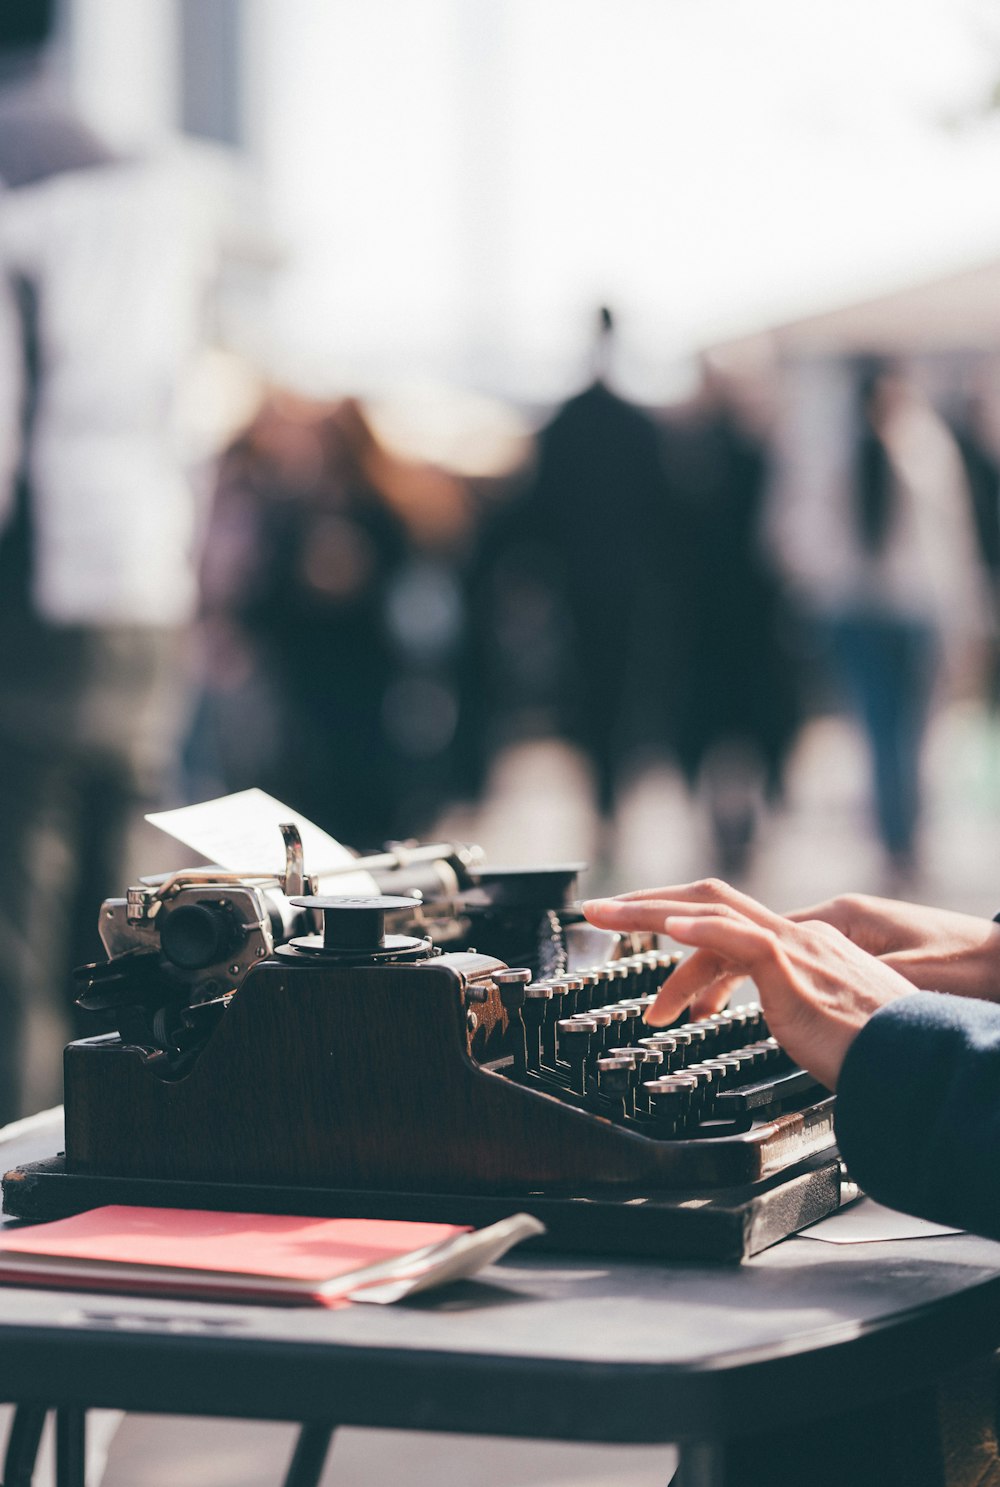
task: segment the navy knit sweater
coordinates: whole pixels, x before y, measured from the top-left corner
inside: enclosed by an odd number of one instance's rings
[[[853,1179],[878,1202],[920,1216],[1000,1240],[1000,1004],[960,997],[920,991],[886,1004],[871,1018],[849,1048],[837,1087],[836,1127],[839,1146]]]

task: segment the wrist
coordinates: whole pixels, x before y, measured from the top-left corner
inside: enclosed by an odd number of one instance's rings
[[[1000,1002],[1000,916],[991,921],[963,915],[951,917],[950,931],[937,937],[935,942],[884,956],[884,961],[904,976],[919,990],[933,990],[945,994],[995,1002]]]
[[[991,922],[972,955],[966,961],[961,957],[956,958],[956,983],[954,988],[948,985],[940,986],[941,990],[953,990],[958,995],[995,1002],[1000,1001],[1000,912]]]

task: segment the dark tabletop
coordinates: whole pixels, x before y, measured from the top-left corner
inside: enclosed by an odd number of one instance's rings
[[[789,1239],[737,1267],[518,1254],[487,1270],[474,1282],[392,1306],[357,1305],[338,1310],[220,1304],[0,1287],[0,1397],[153,1411],[295,1419],[328,1419],[359,1425],[608,1441],[657,1442],[764,1430],[788,1417],[790,1398],[801,1420],[922,1386],[951,1369],[986,1356],[1000,1341],[1000,1245],[965,1234],[842,1247],[803,1238]],[[61,1143],[60,1116],[57,1111],[12,1128],[0,1147],[3,1169],[55,1153]]]

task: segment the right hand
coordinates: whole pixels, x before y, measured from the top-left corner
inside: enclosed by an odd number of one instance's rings
[[[689,1005],[695,1017],[705,1014],[727,980],[750,976],[756,985],[770,1031],[790,1056],[830,1089],[835,1089],[845,1055],[857,1033],[881,1006],[911,991],[909,983],[893,969],[864,951],[825,921],[795,923],[716,879],[699,883],[649,890],[612,899],[587,901],[583,907],[589,922],[611,929],[663,932],[695,950],[667,980],[645,1018],[651,1026],[667,1025]]]
[[[887,965],[919,989],[1000,1002],[1000,924],[970,915],[860,894],[844,894],[811,907],[793,910],[783,916],[794,923],[824,923],[839,931],[861,949]],[[745,978],[745,970],[706,948],[681,965],[668,984],[678,1011],[690,1004],[692,1016],[701,1017],[720,1010]],[[711,880],[683,888],[683,896],[730,903],[744,911],[751,901],[728,886]],[[673,898],[677,890],[653,889],[622,895],[613,901],[624,914],[626,905]]]

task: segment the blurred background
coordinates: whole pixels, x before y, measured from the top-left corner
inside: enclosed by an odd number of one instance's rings
[[[417,836],[470,838],[507,863],[586,859],[585,893],[721,872],[776,905],[801,904],[850,887],[994,912],[999,788],[997,605],[1000,540],[1000,203],[991,187],[1000,148],[1000,20],[986,0],[872,0],[821,14],[786,0],[621,0],[143,0],[11,0],[0,51],[0,654],[0,826],[6,840],[0,1014],[26,1030],[28,1085],[45,1087],[65,1020],[67,967],[96,956],[95,906],[137,874],[179,865],[170,842],[140,824],[143,812],[259,784],[359,850]]]
[[[1000,432],[1000,19],[989,0],[849,0],[832,9],[772,0],[113,0],[4,0],[0,29],[0,829],[0,1119],[58,1100],[71,966],[96,957],[96,908],[135,876],[181,865],[171,842],[142,825],[143,812],[260,785],[359,850],[416,836],[480,841],[494,863],[587,860],[586,894],[720,872],[780,908],[859,888],[991,914],[998,908]],[[595,1483],[612,1467],[594,1455],[558,1470]]]
[[[776,905],[801,904],[850,887],[994,912],[999,784],[997,581],[1000,570],[1000,203],[991,187],[1000,148],[1000,20],[986,0],[871,0],[824,15],[786,0],[621,0],[143,0],[14,0],[4,9],[0,83],[0,826],[5,838],[0,1013],[27,1038],[28,1085],[48,1087],[70,965],[95,957],[95,906],[136,874],[178,865],[172,844],[140,823],[144,812],[259,784],[358,849],[428,835],[478,840],[494,862],[586,859],[585,893],[721,872]],[[0,1082],[24,1108],[14,1063]]]
[[[1000,541],[1000,205],[990,185],[1000,148],[1000,19],[982,0],[880,0],[821,14],[784,0],[670,0],[337,0],[68,0],[10,5],[0,82],[0,251],[11,292],[0,382],[6,594],[21,591],[6,650],[22,659],[0,679],[7,784],[19,817],[0,806],[15,877],[40,826],[23,803],[56,787],[36,771],[41,748],[75,784],[32,901],[82,892],[77,960],[102,891],[121,892],[128,874],[171,865],[171,843],[133,828],[142,811],[260,784],[358,849],[429,834],[479,840],[495,862],[586,858],[586,893],[720,870],[773,903],[802,903],[853,886],[993,913],[1000,786],[996,623]],[[102,884],[71,861],[86,816],[122,816]],[[70,673],[80,678],[73,716],[33,730]],[[170,659],[106,653],[136,633],[170,638]],[[100,711],[85,784],[64,743]],[[159,746],[140,755],[127,719],[142,714]],[[67,630],[104,659],[64,654]]]

